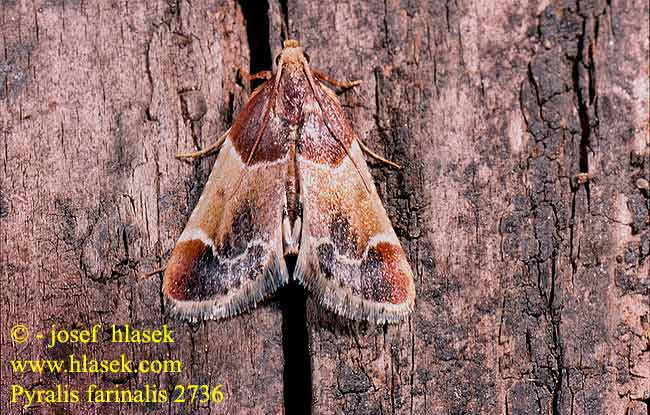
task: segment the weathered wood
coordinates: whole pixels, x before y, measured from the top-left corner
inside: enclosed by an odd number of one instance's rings
[[[648,357],[648,193],[634,185],[639,177],[648,178],[648,30],[639,19],[648,14],[648,5],[592,3],[541,4],[431,3],[427,7],[390,1],[378,8],[338,4],[335,17],[326,4],[302,3],[294,5],[290,27],[303,36],[317,62],[336,49],[335,73],[352,67],[349,77],[365,79],[360,97],[344,96],[360,134],[406,167],[402,173],[378,168],[375,174],[399,234],[408,248],[419,275],[417,314],[401,327],[361,329],[350,335],[311,319],[314,372],[314,413],[493,413],[512,414],[535,413],[641,413],[648,408],[650,364]],[[306,31],[321,15],[330,19],[316,31]]]
[[[0,206],[1,413],[22,414],[20,406],[7,404],[12,382],[42,388],[59,383],[130,387],[153,384],[167,389],[176,383],[224,383],[225,402],[206,406],[69,404],[39,407],[34,413],[105,414],[178,413],[305,413],[300,405],[311,403],[313,414],[547,413],[644,415],[650,409],[650,192],[650,81],[648,3],[637,0],[628,2],[341,2],[146,2],[4,1],[0,7],[0,134],[3,143]],[[210,144],[228,126],[250,92],[244,73],[270,69],[284,32],[299,39],[310,54],[312,66],[338,79],[362,79],[364,84],[339,96],[358,133],[371,148],[404,166],[401,172],[370,160],[380,194],[417,274],[418,305],[412,319],[398,326],[357,325],[328,315],[308,298],[305,326],[289,316],[301,315],[300,289],[287,290],[250,314],[228,320],[191,325],[168,318],[160,301],[160,276],[144,279],[139,275],[163,265],[203,187],[214,158],[195,164],[176,161],[173,154]],[[150,327],[166,323],[174,329],[174,345],[113,347],[109,343],[47,349],[43,340],[14,345],[7,334],[11,325],[21,322],[40,332],[55,324],[82,327],[98,322]],[[181,375],[62,376],[12,375],[7,359],[65,357],[72,351],[106,358],[123,353],[137,358],[181,358],[184,364]],[[305,379],[300,355],[301,343],[309,347],[311,379]],[[311,398],[295,392],[300,383],[311,382]]]
[[[10,383],[46,386],[62,382],[82,388],[92,382],[105,389],[117,385],[134,389],[148,383],[169,389],[174,383],[224,383],[225,402],[204,406],[204,412],[241,413],[277,413],[283,411],[281,310],[275,304],[238,319],[191,325],[164,316],[160,293],[160,276],[143,280],[139,275],[163,265],[206,181],[212,160],[193,165],[175,160],[175,153],[210,143],[227,126],[249,93],[239,81],[238,68],[249,69],[246,22],[237,2],[198,4],[158,2],[2,2],[3,84],[0,114],[3,140],[2,297],[3,331],[8,323],[24,322],[35,330],[45,330],[52,324],[82,326],[98,322],[153,327],[166,323],[173,327],[176,344],[157,347],[115,347],[106,342],[84,347],[47,349],[37,340],[15,348],[3,332],[2,399],[4,415]],[[107,358],[124,353],[135,358],[179,358],[184,365],[181,375],[85,376],[11,376],[5,359],[67,356],[72,351]],[[37,413],[102,413],[106,414],[187,413],[184,405],[92,405],[83,403],[41,407]],[[20,406],[11,405],[6,413],[21,413]]]

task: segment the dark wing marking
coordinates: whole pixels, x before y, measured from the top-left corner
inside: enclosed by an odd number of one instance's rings
[[[304,121],[300,133],[299,142],[302,150],[298,157],[303,208],[303,220],[300,251],[295,276],[328,308],[339,314],[352,319],[376,322],[390,322],[402,320],[414,307],[415,291],[412,271],[377,193],[360,148],[350,128],[341,117],[329,115],[328,106],[340,110],[333,96],[324,92],[320,98],[328,103],[323,107],[330,122],[329,130],[323,123],[321,108],[306,97],[304,107]],[[335,143],[349,143],[348,156],[344,150],[336,147]],[[329,131],[340,132],[341,136],[336,141]]]
[[[259,146],[249,164],[245,164],[259,128],[259,115],[268,103],[272,80],[253,95],[231,129],[221,149],[203,193],[173,251],[164,275],[163,292],[173,311],[188,319],[228,317],[252,308],[289,279],[283,256],[281,224],[283,211],[286,207],[285,186],[287,170],[287,149],[288,124],[272,114],[265,129]]]

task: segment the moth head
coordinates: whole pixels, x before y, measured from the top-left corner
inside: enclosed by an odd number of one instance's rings
[[[299,41],[295,39],[288,39],[283,42],[283,48],[295,48],[300,46],[299,43]]]
[[[291,64],[291,63],[298,64],[308,63],[309,59],[304,52],[303,48],[300,45],[298,40],[292,39],[288,39],[283,42],[283,49],[276,59],[276,63]]]

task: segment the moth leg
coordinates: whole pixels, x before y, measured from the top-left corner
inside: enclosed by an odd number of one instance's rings
[[[140,274],[140,277],[144,279],[151,277],[157,274],[161,274],[165,272],[166,267],[161,267],[152,271]]]
[[[374,158],[397,169],[402,169],[402,167],[398,164],[387,159],[373,152],[362,140],[358,139],[358,142],[362,150],[369,155]]]
[[[357,86],[361,84],[361,80],[356,80],[347,82],[343,81],[339,81],[330,77],[322,72],[312,69],[311,71],[317,79],[324,81],[336,87],[345,88],[351,88]]]
[[[262,71],[261,71],[254,74],[248,74],[248,80],[250,81],[258,79],[263,79],[268,80],[272,78],[272,71],[266,70]]]
[[[229,131],[226,131],[218,140],[218,141],[206,148],[195,152],[185,153],[178,153],[175,157],[179,159],[197,159],[208,155],[216,152],[219,148],[224,142],[227,136]]]

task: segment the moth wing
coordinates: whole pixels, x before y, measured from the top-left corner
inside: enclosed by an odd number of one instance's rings
[[[303,221],[300,248],[295,275],[318,299],[325,307],[348,318],[380,323],[400,321],[413,310],[415,297],[413,274],[403,250],[378,195],[358,142],[345,119],[336,98],[323,90],[322,109],[327,116],[329,127],[323,122],[321,109],[316,104],[307,102],[305,106],[304,123],[300,133],[301,151],[298,156],[303,210]]]
[[[202,318],[221,318],[237,314],[254,307],[288,280],[288,272],[283,257],[281,222],[286,203],[285,188],[287,160],[282,141],[272,137],[287,137],[289,128],[277,120],[270,120],[264,131],[255,157],[247,164],[248,156],[256,137],[269,94],[268,88],[261,88],[251,98],[229,132],[201,196],[173,250],[164,274],[162,290],[167,302],[174,313],[191,320]]]

